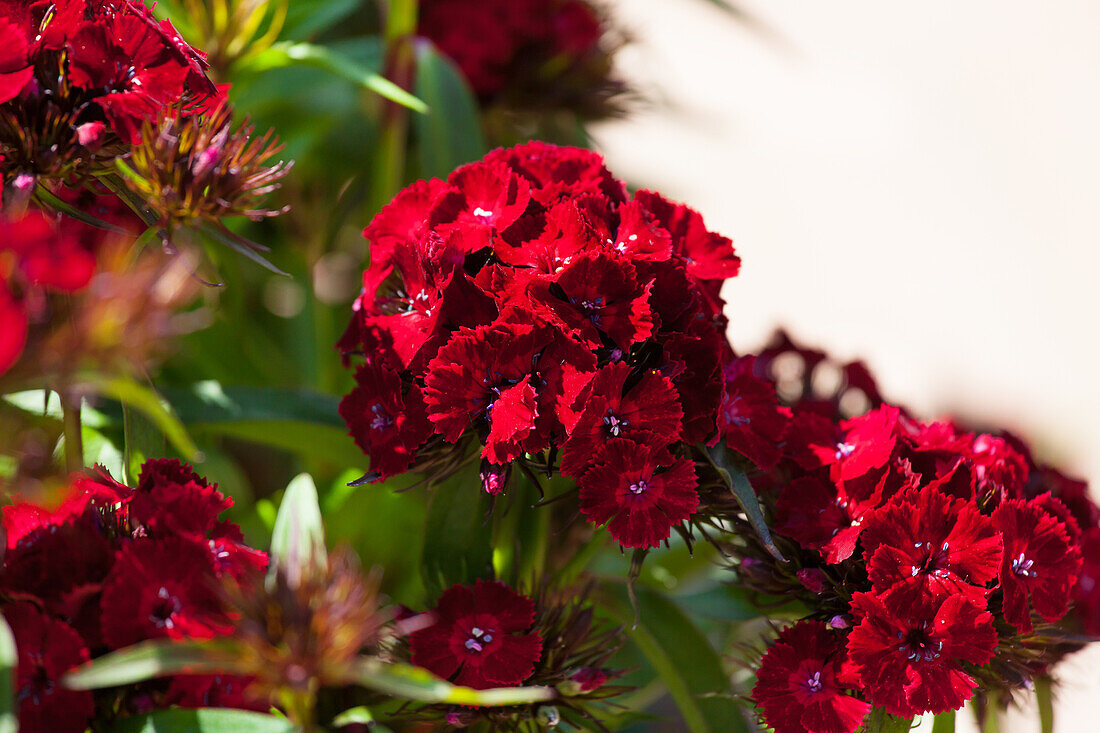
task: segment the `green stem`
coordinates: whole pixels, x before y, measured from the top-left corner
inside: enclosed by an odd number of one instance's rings
[[[388,6],[385,27],[385,39],[389,42],[415,33],[418,21],[418,0],[390,0]]]
[[[559,585],[565,586],[574,581],[588,566],[592,561],[604,548],[607,544],[610,535],[606,530],[597,529],[592,538],[575,553],[555,575]]]
[[[65,452],[66,470],[71,473],[82,470],[84,466],[81,413],[82,398],[78,395],[72,395],[64,391],[59,393],[62,408],[63,426],[63,433],[65,440]]]

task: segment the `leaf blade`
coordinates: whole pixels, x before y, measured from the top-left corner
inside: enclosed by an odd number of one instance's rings
[[[70,689],[89,690],[135,683],[158,677],[181,673],[236,672],[234,643],[228,640],[208,641],[175,641],[158,639],[139,643],[107,654],[66,674],[61,682]]]

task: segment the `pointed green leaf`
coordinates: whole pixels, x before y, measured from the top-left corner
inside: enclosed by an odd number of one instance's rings
[[[427,112],[428,108],[424,102],[376,72],[370,70],[354,60],[325,46],[309,43],[294,43],[284,42],[276,44],[248,59],[247,66],[251,71],[263,71],[298,64],[320,68],[357,84],[395,103],[421,113]]]
[[[422,177],[446,178],[456,167],[480,159],[488,150],[483,136],[477,100],[465,77],[450,59],[438,51],[432,43],[425,39],[416,39],[416,73],[415,92],[429,107],[428,111],[414,119]]]
[[[492,531],[486,521],[490,505],[489,497],[482,489],[475,462],[444,482],[434,487],[431,494],[424,530],[424,541],[421,562],[421,574],[429,597],[435,597],[445,588],[456,583],[470,583],[487,575],[492,561]]]
[[[552,700],[558,695],[552,687],[513,687],[476,690],[468,687],[454,685],[439,678],[423,668],[404,663],[382,664],[376,658],[363,657],[353,674],[352,681],[370,689],[398,698],[425,702],[488,707],[527,704]]]
[[[201,709],[172,709],[155,712],[147,715],[125,718],[113,724],[110,733],[296,733],[300,730],[286,718],[240,710],[205,708]]]
[[[202,455],[191,439],[183,425],[167,403],[153,390],[140,384],[129,377],[105,377],[92,375],[83,379],[80,386],[88,390],[116,400],[144,415],[162,432],[175,449],[187,460],[201,461]]]
[[[280,570],[284,574],[292,588],[299,586],[304,578],[325,572],[327,561],[323,525],[315,483],[309,474],[303,473],[294,478],[287,487],[278,511],[272,536],[270,558],[269,583]]]
[[[636,623],[625,586],[619,584],[605,586],[599,597],[601,604],[627,628],[627,635],[642,653],[667,689],[680,711],[684,726],[691,733],[748,732],[752,729],[733,698],[728,677],[717,653],[707,638],[681,610],[665,596],[649,588],[639,587],[636,591],[639,615]]]
[[[15,698],[15,676],[18,659],[17,650],[14,637],[10,628],[5,620],[0,615],[0,733],[17,733],[18,729],[17,706]]]
[[[726,448],[720,444],[706,451],[713,465],[732,492],[752,526],[756,531],[765,547],[775,558],[781,561],[785,559],[773,540],[753,488],[744,472],[739,468],[729,462]]]
[[[63,684],[72,689],[97,689],[135,683],[159,677],[180,673],[236,672],[234,661],[240,655],[234,654],[234,643],[226,640],[210,641],[187,641],[153,640],[144,642],[107,654],[65,675]]]

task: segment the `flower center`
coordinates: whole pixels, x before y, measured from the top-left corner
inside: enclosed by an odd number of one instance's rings
[[[17,695],[17,701],[29,700],[36,706],[41,704],[43,696],[53,693],[54,685],[44,665],[44,661],[41,654],[33,653],[30,661],[34,665],[25,685],[21,687]]]
[[[915,577],[920,574],[932,575],[940,577],[948,575],[948,571],[941,567],[947,564],[948,557],[949,543],[945,541],[939,550],[933,550],[928,542],[928,550],[923,564],[912,566],[911,574]],[[914,544],[915,549],[919,549],[927,545],[925,543],[919,542]]]
[[[393,425],[393,419],[383,408],[381,404],[376,404],[371,407],[372,414],[374,414],[370,426],[374,430],[383,430],[387,429]]]
[[[942,650],[943,642],[938,640],[934,640],[927,634],[927,625],[923,623],[921,627],[912,629],[906,635],[898,631],[898,637],[901,641],[898,647],[899,651],[907,652],[907,656],[910,661],[932,661],[939,658]]]
[[[1023,577],[1037,577],[1037,571],[1033,569],[1034,561],[1025,557],[1025,555],[1022,551],[1018,556],[1011,561],[1011,568],[1014,574]]]
[[[835,459],[839,461],[851,455],[855,449],[855,445],[845,442],[841,442],[836,444],[836,450]]]
[[[819,692],[823,689],[823,685],[820,671],[816,671],[807,676],[806,680],[801,685],[807,693],[812,694]]]
[[[167,588],[162,586],[157,593],[157,599],[151,610],[149,618],[158,628],[164,628],[173,629],[175,624],[174,619],[175,614],[180,611],[181,605],[178,599],[171,594]]]
[[[749,418],[739,414],[738,404],[742,397],[739,395],[732,398],[727,404],[724,411],[724,416],[727,423],[732,426],[742,426],[746,425],[750,422]]]
[[[640,478],[633,482],[628,487],[630,492],[635,495],[639,495],[648,490],[649,486],[646,480]]]
[[[624,428],[628,426],[629,422],[620,418],[609,411],[603,419],[603,423],[611,436],[618,437],[622,434]]]
[[[486,210],[480,207],[475,207],[473,214],[474,216],[483,221],[490,219],[494,215],[492,211]]]
[[[474,653],[479,653],[483,651],[485,645],[493,641],[492,630],[484,630],[475,626],[470,630],[469,635],[464,644],[467,651]]]

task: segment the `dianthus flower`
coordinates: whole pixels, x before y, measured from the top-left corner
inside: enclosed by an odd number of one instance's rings
[[[909,717],[926,712],[938,713],[960,708],[972,695],[977,683],[960,665],[965,662],[980,666],[989,660],[998,644],[991,614],[959,594],[940,599],[933,596],[918,596],[915,601],[890,594],[856,593],[852,601],[852,611],[858,622],[848,637],[847,648],[866,699],[894,715]]]
[[[613,537],[625,547],[655,547],[668,538],[672,527],[687,519],[698,506],[697,481],[692,463],[684,459],[675,459],[646,445],[622,438],[614,438],[606,442],[596,453],[591,466],[579,480],[581,510],[589,520],[598,525],[606,524]]]
[[[1000,574],[1005,619],[1023,633],[1033,628],[1028,602],[1046,620],[1055,621],[1067,612],[1071,592],[1082,564],[1081,551],[1070,539],[1065,522],[1045,508],[1040,497],[1027,502],[1017,499],[1005,501],[993,512],[992,517],[1004,538],[1004,551]]]
[[[847,693],[853,687],[842,675],[846,654],[842,638],[828,630],[822,622],[803,621],[782,631],[761,660],[752,694],[756,703],[762,710],[765,723],[777,733],[853,733],[871,708],[869,704]]]
[[[981,514],[973,504],[947,496],[935,488],[926,488],[897,496],[889,503],[869,515],[860,538],[873,590],[880,593],[893,588],[898,603],[925,594],[942,597],[958,593],[983,606],[987,593],[986,584],[999,575],[1003,542],[992,520]]]
[[[473,586],[453,586],[444,592],[432,613],[435,619],[432,625],[413,634],[410,639],[413,663],[459,684],[481,689],[490,687],[518,685],[531,674],[542,650],[542,638],[531,627],[535,617],[535,606],[531,599],[519,594],[500,582],[479,581]]]

